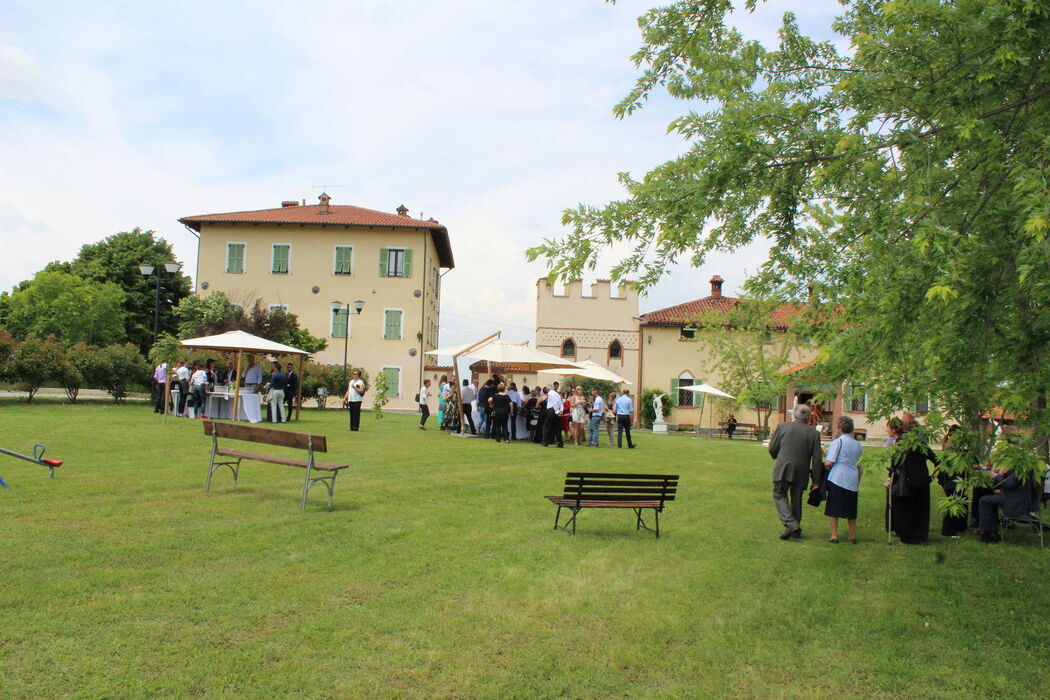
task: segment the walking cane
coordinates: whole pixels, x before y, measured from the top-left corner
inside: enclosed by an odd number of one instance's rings
[[[887,544],[892,545],[892,491],[894,482],[894,478],[891,474],[890,480],[890,484],[887,490],[887,500],[888,504],[887,513]]]

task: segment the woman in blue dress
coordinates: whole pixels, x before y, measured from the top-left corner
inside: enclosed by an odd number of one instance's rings
[[[849,543],[856,544],[856,526],[860,471],[859,463],[862,455],[862,446],[853,438],[854,422],[849,416],[840,416],[837,421],[838,436],[830,443],[824,465],[830,469],[827,479],[827,500],[824,514],[830,518],[831,535],[829,543],[839,543],[838,528],[840,518],[848,519]]]

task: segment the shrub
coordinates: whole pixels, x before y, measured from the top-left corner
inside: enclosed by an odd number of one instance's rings
[[[656,418],[653,406],[653,399],[656,395],[663,394],[661,399],[662,415],[665,418],[669,416],[672,408],[672,404],[670,396],[658,389],[650,389],[644,391],[640,399],[641,403],[642,415],[645,426],[651,428]]]
[[[132,385],[149,385],[151,373],[151,369],[136,347],[131,344],[123,344],[94,349],[85,360],[83,373],[88,382],[98,387],[103,388],[113,397],[115,402],[121,402],[127,393],[127,388]]]
[[[60,379],[67,363],[60,344],[53,336],[43,339],[31,336],[16,345],[6,364],[6,372],[9,378],[28,393],[27,402],[32,402],[39,388],[46,382]]]

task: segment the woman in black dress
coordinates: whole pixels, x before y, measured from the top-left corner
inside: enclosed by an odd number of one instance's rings
[[[497,393],[489,399],[492,410],[491,418],[492,422],[492,429],[491,434],[493,439],[498,442],[510,442],[508,430],[508,422],[510,415],[512,403],[510,396],[507,394],[505,385],[501,382],[497,387]]]
[[[917,424],[912,414],[905,414],[898,450],[892,457],[887,484],[888,490],[887,514],[888,524],[904,544],[919,544],[928,541],[930,510],[930,478],[927,462],[939,463],[920,432],[916,430]]]

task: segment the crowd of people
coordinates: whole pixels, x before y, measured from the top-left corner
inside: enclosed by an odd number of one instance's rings
[[[236,385],[238,380],[236,367],[222,372],[217,367],[216,360],[210,358],[203,362],[179,359],[171,369],[166,361],[155,366],[153,375],[154,385],[154,412],[165,413],[165,406],[175,417],[208,418],[208,394],[228,394],[226,387]],[[291,362],[283,367],[279,362],[273,361],[268,375],[255,361],[254,356],[249,355],[243,372],[242,393],[260,393],[267,408],[266,421],[277,423],[287,423],[293,410],[298,388],[299,378]],[[170,386],[170,392],[164,390],[166,386]]]
[[[839,543],[839,520],[846,519],[848,528],[848,542],[857,544],[856,526],[863,446],[853,437],[854,421],[846,415],[836,421],[836,437],[829,443],[826,455],[821,448],[820,432],[810,426],[811,408],[803,403],[793,408],[793,420],[779,425],[769,443],[769,453],[775,461],[773,472],[773,496],[778,516],[785,529],[779,537],[784,540],[800,539],[803,495],[811,506],[824,505],[824,513],[829,519],[830,543]],[[901,417],[891,418],[887,424],[887,447],[898,446],[891,454],[887,477],[883,484],[886,492],[885,528],[905,544],[921,544],[929,539],[931,464],[937,466],[941,460],[930,448],[913,415],[906,413]],[[1008,470],[994,468],[990,461],[968,466],[969,476],[983,471],[987,478],[978,480],[986,485],[973,490],[968,514],[944,513],[941,530],[943,537],[958,537],[970,530],[985,542],[998,542],[1000,518],[1024,519],[1037,509],[1042,481],[1025,480]],[[937,480],[946,496],[952,497],[960,483],[959,476],[942,469],[937,471]],[[942,456],[951,445],[959,426],[951,426],[942,440]]]
[[[552,445],[563,448],[566,442],[578,446],[599,447],[602,432],[606,434],[611,447],[615,431],[617,447],[622,447],[625,436],[628,449],[636,448],[630,433],[634,404],[628,389],[603,397],[596,388],[586,393],[582,386],[570,386],[563,390],[559,382],[553,382],[550,386],[534,387],[522,386],[520,392],[516,383],[493,375],[478,387],[465,378],[459,392],[444,374],[435,390],[430,379],[424,380],[417,396],[420,418],[419,429],[425,430],[431,413],[430,408],[431,399],[436,396],[437,406],[436,422],[440,429],[450,433],[468,433],[504,443],[516,440],[529,441],[545,447]]]

